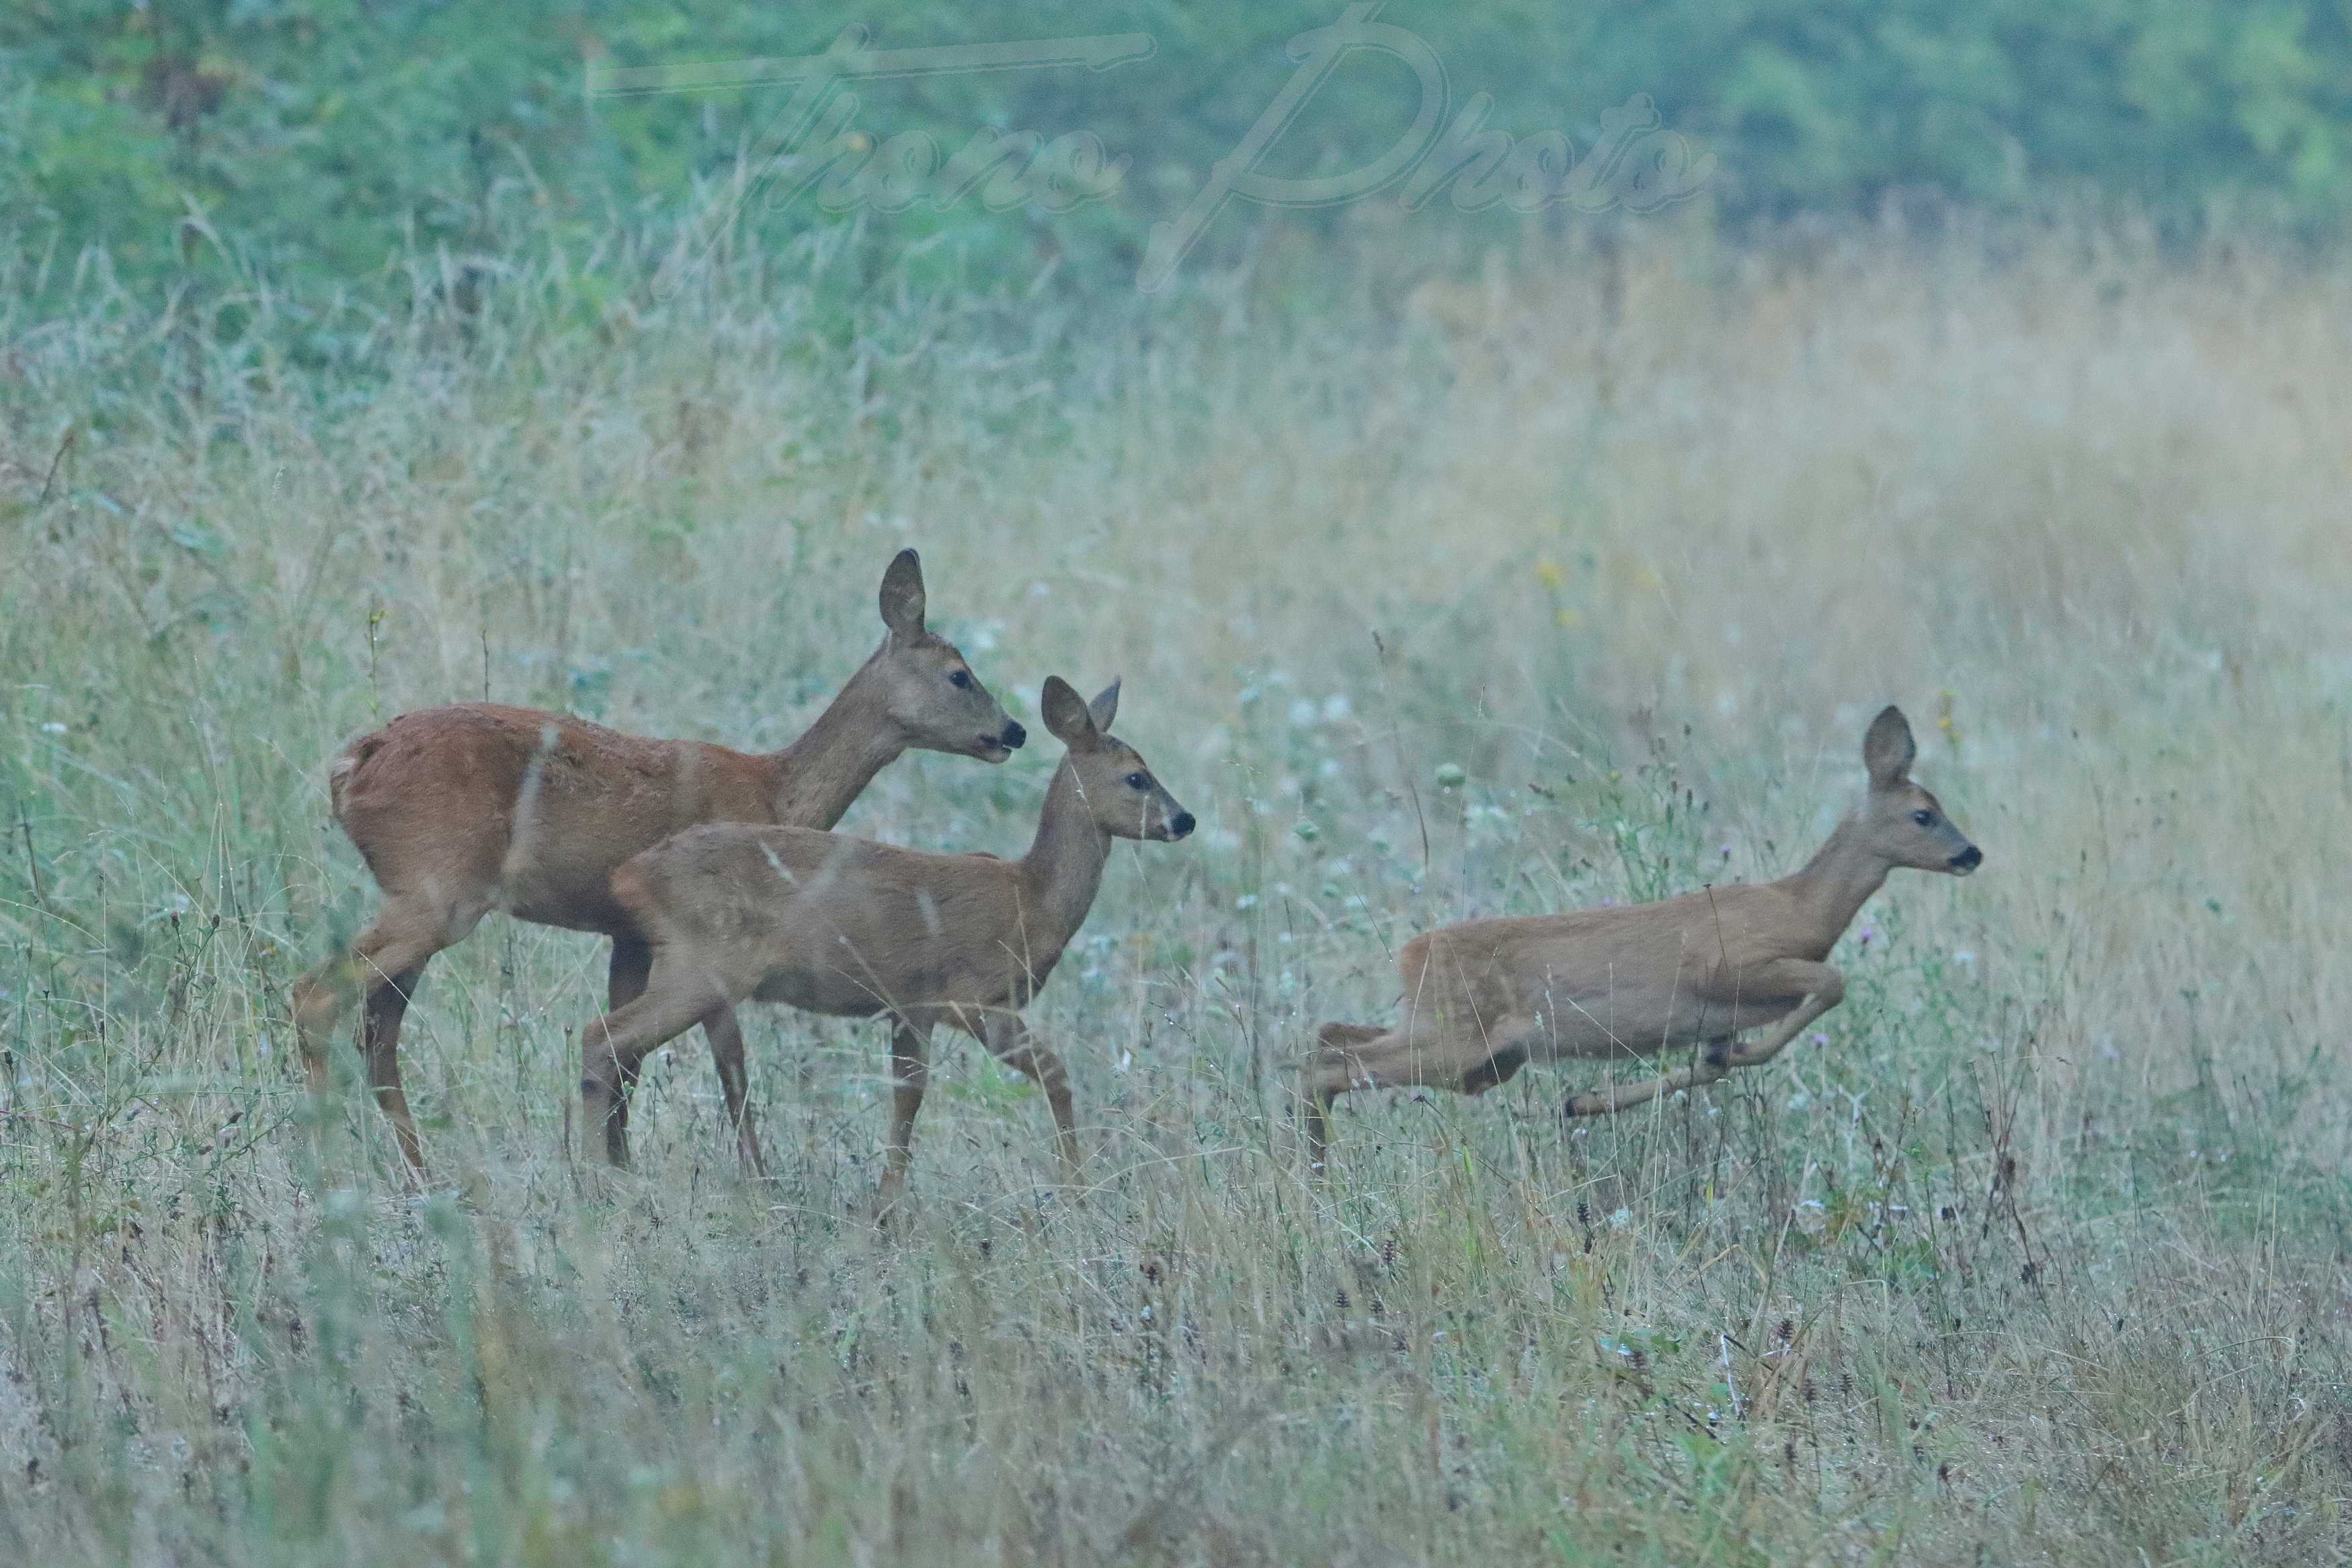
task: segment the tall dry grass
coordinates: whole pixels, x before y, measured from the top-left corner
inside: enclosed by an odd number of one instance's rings
[[[102,298],[72,319],[11,322],[0,380],[0,702],[8,844],[1,862],[0,1549],[23,1561],[980,1561],[2315,1562],[2344,1553],[2352,1448],[2347,1402],[2345,842],[2352,839],[2352,273],[2251,254],[2169,261],[2112,235],[1926,243],[1865,236],[1736,253],[1685,235],[1414,275],[1365,260],[1307,308],[1233,286],[1166,315],[1046,301],[828,305],[821,254],[750,261],[659,303],[616,261],[526,266],[483,314],[269,323],[232,345]],[[1055,1193],[1043,1104],[975,1052],[944,1049],[920,1132],[912,1226],[873,1231],[886,1053],[877,1030],[763,1015],[751,1039],[778,1179],[738,1183],[698,1040],[648,1073],[635,1177],[584,1185],[564,1165],[573,1032],[602,994],[597,944],[498,920],[432,967],[407,1035],[408,1083],[450,1197],[406,1204],[381,1121],[352,1104],[312,1165],[284,1016],[286,983],[373,899],[325,813],[320,765],[343,737],[404,708],[471,696],[566,706],[623,727],[780,745],[873,643],[873,580],[901,542],[924,549],[934,613],[1020,713],[1046,673],[1127,681],[1121,727],[1205,826],[1191,844],[1122,851],[1074,952],[1031,1015],[1070,1059],[1095,1156],[1087,1194]],[[1565,1134],[1551,1113],[1578,1073],[1536,1071],[1487,1100],[1357,1096],[1328,1195],[1297,1181],[1285,1095],[1314,1020],[1384,1016],[1398,943],[1440,920],[1649,896],[1795,866],[1857,789],[1861,722],[1891,698],[1923,734],[1922,773],[1990,857],[1969,883],[1899,874],[1841,947],[1849,1000],[1780,1063]],[[918,756],[887,772],[844,827],[921,846],[1017,850],[1055,758],[1045,743],[1003,768]]]

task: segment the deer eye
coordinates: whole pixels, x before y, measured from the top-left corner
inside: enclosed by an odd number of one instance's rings
[[[950,684],[960,690],[971,690],[974,683],[969,672],[963,669],[958,669],[949,675]]]
[[[1932,826],[1936,819],[1933,811],[1923,809],[1912,812],[1912,821],[1922,827]]]
[[[1135,772],[1126,776],[1125,782],[1129,788],[1139,791],[1147,789],[1150,785],[1150,779],[1144,772]]]

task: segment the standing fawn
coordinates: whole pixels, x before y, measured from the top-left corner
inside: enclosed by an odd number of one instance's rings
[[[1088,704],[1058,677],[1046,680],[1040,706],[1045,727],[1069,748],[1047,791],[1034,843],[1021,859],[927,853],[805,829],[711,824],[684,831],[625,862],[613,877],[614,896],[654,945],[653,977],[638,999],[588,1025],[581,1035],[586,1134],[615,1166],[627,1165],[627,1098],[646,1056],[715,1009],[752,997],[838,1018],[891,1018],[894,1092],[883,1196],[886,1207],[903,1185],[910,1161],[911,1130],[925,1093],[929,1034],[940,1022],[970,1032],[1003,1062],[1036,1081],[1048,1097],[1063,1166],[1075,1176],[1080,1155],[1066,1072],[1055,1053],[1029,1036],[1019,1012],[1043,986],[1093,904],[1113,839],[1181,841],[1195,825],[1130,747],[1108,734],[1118,699],[1117,682]]]
[[[1465,923],[1414,937],[1400,953],[1406,1019],[1394,1029],[1328,1022],[1301,1071],[1301,1124],[1312,1166],[1324,1162],[1329,1103],[1341,1092],[1396,1085],[1438,1085],[1475,1096],[1507,1081],[1530,1060],[1643,1058],[1675,1046],[1701,1046],[1701,1058],[1688,1069],[1568,1099],[1562,1112],[1572,1117],[1621,1111],[1662,1094],[1721,1080],[1730,1070],[1765,1063],[1843,996],[1843,976],[1824,961],[1840,936],[1895,866],[1969,875],[1983,855],[1944,815],[1936,798],[1907,777],[1916,748],[1905,716],[1890,706],[1871,724],[1864,744],[1869,795],[1801,871],[1771,883],[1717,887],[1644,905]],[[1769,1025],[1764,1036],[1740,1045],[1740,1031]]]
[[[910,747],[1003,761],[1025,738],[950,643],[925,630],[925,589],[917,553],[906,549],[889,563],[878,596],[887,637],[807,731],[780,752],[751,755],[704,743],[634,737],[560,714],[485,704],[445,706],[405,715],[351,744],[328,770],[332,810],[383,891],[383,909],[349,950],[303,976],[293,991],[297,1033],[314,1095],[328,1088],[327,1037],[356,988],[365,992],[362,1051],[369,1082],[393,1126],[414,1179],[425,1177],[423,1153],[405,1102],[396,1053],[402,1018],[428,959],[465,938],[494,906],[525,921],[612,936],[608,1004],[618,1009],[644,990],[650,956],[646,939],[609,893],[613,871],[630,856],[692,824],[727,821],[832,827],[876,774]],[[761,1157],[746,1103],[742,1040],[732,1010],[722,1002],[701,1013],[743,1166],[758,1173]]]

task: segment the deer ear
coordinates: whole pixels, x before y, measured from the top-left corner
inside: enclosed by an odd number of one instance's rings
[[[1118,707],[1121,684],[1120,679],[1115,679],[1110,685],[1094,697],[1088,706],[1089,712],[1093,724],[1099,734],[1108,735],[1112,728]]]
[[[893,636],[911,639],[922,636],[925,629],[926,595],[919,555],[914,549],[903,549],[890,563],[882,579],[879,596],[880,617]]]
[[[1895,706],[1888,706],[1874,719],[1869,728],[1862,749],[1873,789],[1884,789],[1894,787],[1906,777],[1916,758],[1916,743],[1906,717]]]
[[[1048,676],[1043,686],[1040,713],[1048,730],[1072,750],[1085,749],[1098,743],[1099,734],[1087,704],[1071,685],[1057,676]]]

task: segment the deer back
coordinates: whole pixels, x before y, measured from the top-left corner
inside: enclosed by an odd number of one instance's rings
[[[680,833],[625,864],[613,879],[616,899],[654,940],[663,964],[699,968],[731,998],[751,996],[840,1017],[948,1006],[1020,1007],[1049,976],[1067,936],[1043,929],[1018,863],[982,854],[929,854],[842,835],[796,828],[711,824]]]
[[[1610,1054],[1692,1042],[1765,1021],[1789,1005],[1753,976],[1776,959],[1823,957],[1836,937],[1808,919],[1789,890],[1775,883],[1706,889],[1654,904],[1464,923],[1417,937],[1400,955],[1406,1009],[1451,1032],[1538,1020],[1558,1055]]]
[[[625,860],[685,826],[713,819],[766,821],[773,788],[772,768],[763,758],[702,743],[635,737],[563,715],[494,705],[458,705],[408,714],[352,745],[330,773],[336,817],[387,890],[496,888],[499,900],[523,919],[600,932],[620,928],[609,889],[611,872]]]

